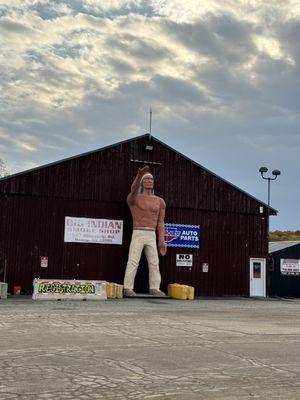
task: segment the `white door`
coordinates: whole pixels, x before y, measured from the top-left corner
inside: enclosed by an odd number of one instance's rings
[[[254,296],[261,297],[266,297],[266,260],[263,258],[250,258],[250,297]]]

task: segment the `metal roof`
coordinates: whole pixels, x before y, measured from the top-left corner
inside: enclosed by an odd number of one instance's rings
[[[214,176],[233,187],[239,191],[245,194],[261,204],[267,208],[268,208],[268,205],[230,182],[214,173],[188,157],[151,135],[147,133],[142,135],[119,142],[94,150],[83,153],[47,164],[30,169],[0,178],[0,181],[12,178],[21,175],[45,168],[75,159],[76,158],[82,157],[101,151],[124,144],[133,141],[141,139],[147,137],[151,140],[155,141],[159,143],[165,147],[183,157]],[[269,206],[270,214],[277,215],[279,211]]]
[[[269,242],[269,253],[272,253],[286,248],[294,246],[300,244],[300,241],[280,241],[276,242]]]

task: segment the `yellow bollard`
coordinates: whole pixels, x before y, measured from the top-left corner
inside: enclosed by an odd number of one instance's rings
[[[174,284],[172,290],[172,298],[184,300],[188,299],[187,298],[187,287],[184,285]]]
[[[187,299],[190,300],[194,300],[194,291],[195,293],[194,287],[190,286],[188,286]]]
[[[176,283],[174,284],[168,284],[167,293],[168,296],[171,297],[172,297],[173,293],[173,289],[174,285],[178,285]]]
[[[116,297],[119,298],[123,298],[123,285],[117,284],[116,285]]]
[[[106,285],[106,290],[107,298],[111,298],[112,292],[112,287],[111,283],[107,282]]]
[[[193,300],[194,298],[194,287],[175,283],[173,284],[168,284],[168,292],[167,292],[169,297],[177,299],[186,300],[186,299]]]
[[[106,286],[107,298],[115,298],[116,296],[116,284],[114,283],[107,282]]]

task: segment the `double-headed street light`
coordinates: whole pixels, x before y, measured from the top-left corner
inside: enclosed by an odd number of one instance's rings
[[[260,167],[259,172],[261,173],[261,177],[266,180],[268,180],[268,202],[267,221],[267,247],[268,249],[269,241],[269,230],[270,224],[269,220],[270,216],[270,184],[271,180],[275,180],[281,173],[281,171],[276,169],[272,171],[272,176],[274,177],[269,176],[267,177],[263,175],[268,172],[268,168],[264,167]],[[269,293],[270,287],[270,280],[269,269],[267,269],[266,276],[266,281],[267,293]]]
[[[272,171],[273,179],[271,176],[267,177],[263,176],[265,175],[263,174],[268,172],[268,168],[264,167],[261,167],[259,170],[263,179],[268,180],[268,215],[269,217],[270,199],[270,182],[271,180],[275,180],[281,173],[281,171],[279,170],[274,170]]]
[[[270,215],[270,184],[271,180],[275,180],[281,173],[281,171],[276,169],[272,171],[273,179],[271,176],[267,177],[263,176],[265,175],[263,174],[268,172],[268,168],[264,167],[261,167],[259,170],[263,179],[268,180],[268,206],[267,217],[268,215],[267,222],[267,228],[268,242],[269,240],[269,233],[270,221],[269,223]]]

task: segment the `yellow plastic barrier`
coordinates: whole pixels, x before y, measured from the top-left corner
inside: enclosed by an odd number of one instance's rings
[[[194,287],[190,286],[188,286],[188,290],[187,297],[188,300],[194,300],[194,291],[195,293]]]
[[[176,284],[168,284],[167,293],[168,296],[171,297],[173,296],[173,289],[175,285],[178,285]]]
[[[116,285],[116,298],[123,298],[123,285],[117,284]]]
[[[107,298],[116,298],[116,284],[114,283],[107,282],[106,286]]]
[[[106,286],[107,298],[113,299],[114,298],[123,298],[123,285],[117,284],[118,283],[107,282]]]
[[[187,291],[186,286],[177,284],[174,284],[171,291],[172,291],[172,295],[171,297],[176,299],[180,299],[184,300],[187,299]]]
[[[168,296],[175,299],[186,300],[186,299],[193,300],[194,298],[194,287],[179,284],[175,283],[173,284],[169,284],[168,287]]]

